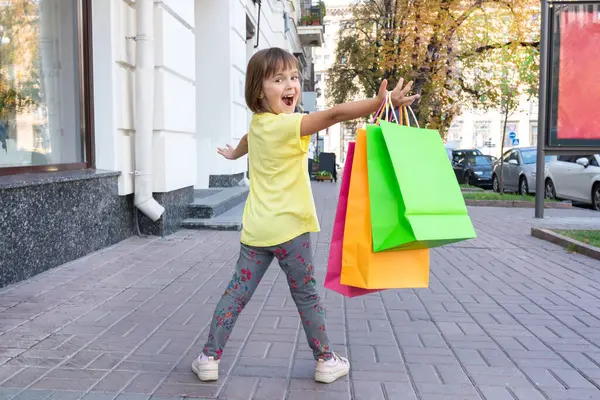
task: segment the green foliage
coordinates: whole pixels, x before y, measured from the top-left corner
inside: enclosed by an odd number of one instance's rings
[[[537,0],[512,0],[508,2],[493,0],[361,0],[352,8],[353,16],[341,26],[335,62],[329,72],[328,89],[330,103],[341,103],[360,97],[375,95],[381,81],[385,78],[394,86],[400,78],[415,80],[414,91],[422,96],[420,102],[413,107],[422,126],[439,130],[444,136],[453,119],[461,110],[461,104],[476,106],[482,104],[486,107],[494,107],[502,93],[512,92],[514,87],[526,87],[528,93],[534,93],[537,81],[539,21],[532,17],[540,11]],[[505,86],[499,87],[497,76],[503,72],[511,72]],[[516,78],[512,76],[513,65],[518,65]],[[514,63],[509,65],[507,59]]]

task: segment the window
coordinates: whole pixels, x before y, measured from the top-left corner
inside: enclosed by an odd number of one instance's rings
[[[514,160],[519,164],[520,164],[519,159],[518,152],[516,151],[512,151],[509,157],[509,162],[510,160]]]
[[[524,164],[535,164],[537,161],[537,150],[526,150],[521,152],[521,156]]]
[[[519,137],[518,130],[518,123],[516,122],[508,122],[506,125],[505,137],[505,141],[504,146],[507,147],[512,147],[516,146],[513,143],[513,139],[511,139],[511,133],[515,133],[515,138],[517,141]]]
[[[531,146],[535,146],[537,145],[538,133],[538,127],[537,123],[532,123],[530,126],[530,142]]]
[[[474,121],[474,139],[473,146],[478,148],[482,147],[490,140],[491,130],[491,121],[487,120],[480,120],[478,121]]]
[[[83,44],[91,39],[90,10],[92,0],[65,0],[61,1],[45,0],[15,0],[0,3],[0,175],[28,172],[79,169],[93,166],[92,154],[90,73],[91,63],[91,46]]]
[[[468,165],[469,164],[473,166],[488,166],[492,164],[490,158],[487,156],[482,155],[480,156],[471,157],[467,158]]]
[[[454,121],[451,125],[448,131],[448,141],[455,141],[462,140],[463,125],[463,121]]]

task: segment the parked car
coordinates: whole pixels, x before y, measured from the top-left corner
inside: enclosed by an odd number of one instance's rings
[[[600,211],[600,155],[596,155],[554,156],[550,157],[550,161],[546,164],[545,195],[547,198],[564,199],[591,205],[595,210]]]
[[[522,195],[535,193],[536,173],[537,151],[536,147],[528,147],[524,148],[514,148],[505,152],[502,157],[504,161],[503,166],[504,191],[509,192],[517,192]],[[500,176],[501,160],[497,160],[493,166],[492,185],[494,191],[500,192]],[[548,156],[547,161],[550,161]]]
[[[472,186],[476,186],[484,188],[490,188],[492,185],[492,169],[493,163],[489,155],[469,155],[456,161],[454,165],[454,171],[459,183],[466,183]]]

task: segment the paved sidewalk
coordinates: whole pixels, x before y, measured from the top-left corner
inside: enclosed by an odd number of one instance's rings
[[[239,246],[239,233],[182,231],[168,238],[132,238],[114,247],[6,288],[0,290],[0,399],[107,399],[132,400],[197,398],[216,399],[309,399],[533,400],[600,399],[600,263],[528,236],[534,210],[471,208],[479,239],[432,251],[431,288],[424,290],[389,291],[348,300],[324,290],[330,334],[337,351],[348,355],[353,363],[351,377],[327,386],[313,383],[314,364],[283,274],[274,264],[240,319],[224,355],[219,384],[201,384],[190,370],[190,363],[202,348],[213,309],[230,277]],[[314,185],[323,232],[314,236],[318,277],[324,277],[337,191],[335,184],[321,183]],[[600,213],[583,210],[548,210],[542,225],[600,226]]]

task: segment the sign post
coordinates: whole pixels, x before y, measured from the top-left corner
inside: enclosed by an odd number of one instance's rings
[[[545,180],[545,160],[544,145],[546,141],[546,125],[547,87],[548,65],[548,56],[547,58],[549,36],[548,27],[548,0],[542,0],[541,19],[540,54],[539,98],[538,130],[537,149],[536,182],[535,218],[544,218]]]

